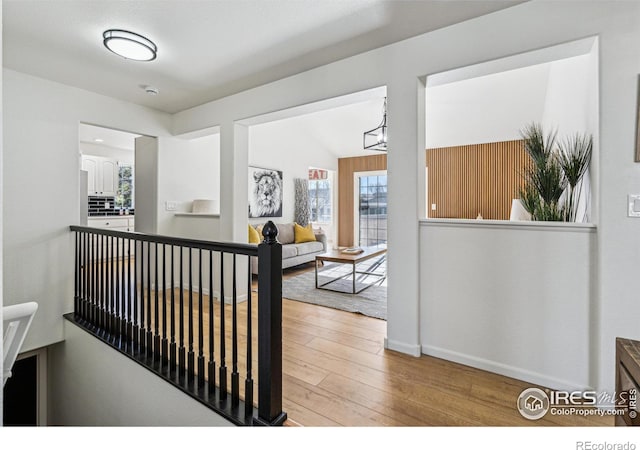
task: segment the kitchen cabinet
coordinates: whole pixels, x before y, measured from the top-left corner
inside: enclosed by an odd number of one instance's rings
[[[87,179],[88,195],[111,196],[115,196],[117,191],[119,170],[117,161],[109,158],[90,155],[82,155],[82,169],[88,172]]]
[[[87,226],[125,232],[134,231],[135,224],[135,220],[133,217],[125,216],[108,216],[110,217],[90,218],[87,222]],[[123,256],[127,257],[135,255],[135,246],[132,240],[130,247],[128,242],[121,239],[117,239],[117,249],[115,248],[111,249],[111,242],[116,242],[116,238],[112,239],[107,237],[102,239],[101,255],[105,255],[118,254],[120,259]],[[101,256],[101,259],[108,259],[103,256]]]
[[[88,219],[87,224],[89,227],[102,228],[120,231],[134,231],[135,223],[134,218],[126,216],[107,216],[109,217],[91,218]]]

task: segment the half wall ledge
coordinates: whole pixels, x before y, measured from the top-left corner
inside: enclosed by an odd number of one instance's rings
[[[470,228],[474,227],[483,228],[501,228],[515,230],[558,231],[595,233],[597,229],[596,225],[592,223],[558,222],[526,221],[493,220],[483,219],[455,219],[435,218],[419,219],[419,225],[426,227],[453,227]]]

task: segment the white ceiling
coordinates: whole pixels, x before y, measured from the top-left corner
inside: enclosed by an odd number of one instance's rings
[[[3,65],[8,68],[172,113],[394,42],[509,7],[522,1],[391,0],[101,0],[4,0],[2,5],[3,27]],[[109,28],[127,29],[144,35],[158,44],[158,58],[151,62],[137,62],[123,59],[106,50],[102,44],[102,32]],[[149,84],[159,89],[159,96],[149,96],[141,87]]]
[[[135,145],[135,138],[140,136],[140,135],[87,124],[81,124],[79,126],[79,142],[124,150],[134,151]]]

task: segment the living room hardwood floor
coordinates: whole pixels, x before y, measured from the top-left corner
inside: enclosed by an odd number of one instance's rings
[[[524,389],[535,386],[525,382],[429,356],[414,357],[384,349],[387,321],[283,298],[283,410],[287,412],[289,420],[286,425],[303,426],[591,426],[613,426],[614,420],[610,417],[567,415],[553,416],[549,414],[537,421],[526,420],[516,409],[517,398]],[[240,375],[240,397],[244,398],[244,377],[246,373],[246,339],[247,302],[239,302],[238,307],[238,371]],[[254,381],[254,399],[258,399],[257,386],[257,285],[254,277],[252,317],[252,377]],[[315,269],[310,265],[284,271],[284,279]],[[203,333],[208,336],[208,297],[204,294]],[[199,314],[197,308],[197,293],[194,292],[194,334],[198,335]],[[214,313],[215,330],[220,330],[220,305],[216,302]],[[232,348],[231,333],[227,327],[225,338],[227,349]],[[231,324],[231,306],[225,308],[225,320]],[[216,343],[215,360],[220,362],[220,349]],[[208,355],[208,344],[205,338],[202,351]],[[186,318],[188,307],[185,299],[184,313]],[[231,366],[230,355],[227,355],[227,365]]]
[[[384,349],[383,343],[386,332],[386,321],[291,300],[283,299],[283,408],[292,422],[304,426],[612,426],[614,422],[612,417],[554,416],[548,415],[534,422],[523,418],[516,409],[517,396],[532,384],[424,355],[418,358]],[[303,268],[285,271],[285,279],[311,269]]]

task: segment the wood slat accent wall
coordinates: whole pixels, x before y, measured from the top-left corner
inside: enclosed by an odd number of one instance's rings
[[[524,150],[523,140],[430,149],[426,150],[426,164],[428,168],[428,216],[432,218],[462,218],[475,219],[480,213],[484,219],[509,220],[512,199],[519,197],[519,191],[523,184],[522,174],[530,159]],[[431,204],[436,204],[436,211],[431,210]]]
[[[354,245],[354,173],[359,172],[385,170],[387,169],[387,159],[386,154],[346,158],[339,158],[338,163],[338,246],[350,247]]]

